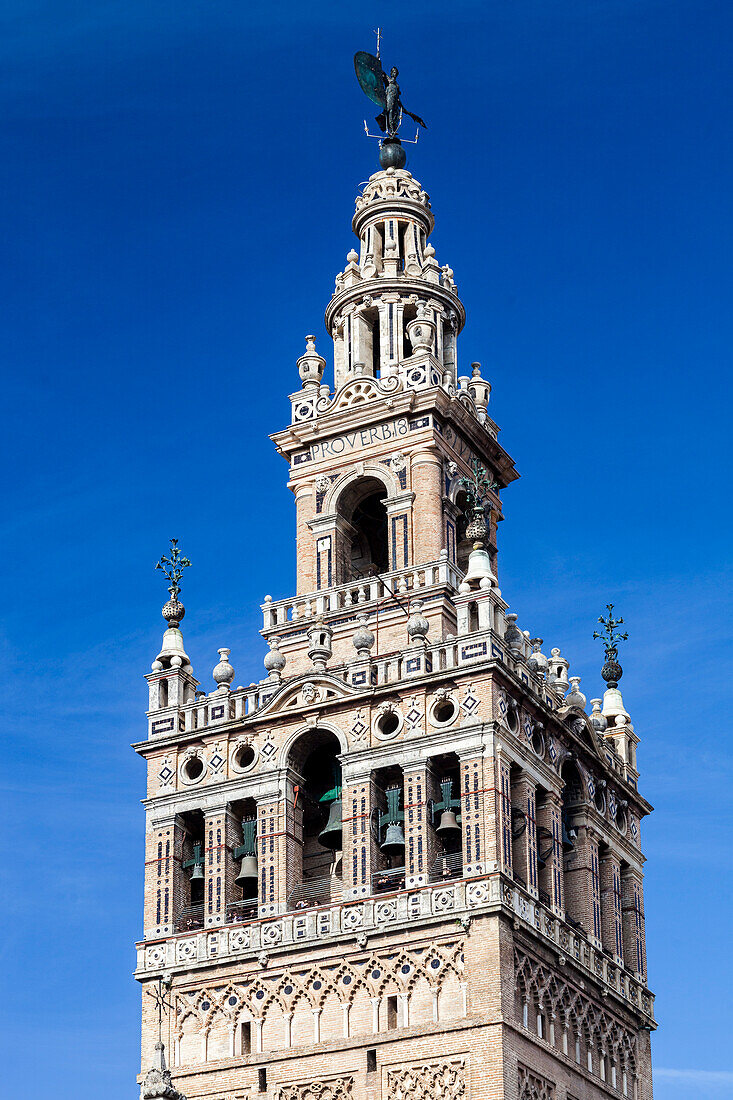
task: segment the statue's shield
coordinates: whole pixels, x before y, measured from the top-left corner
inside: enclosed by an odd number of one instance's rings
[[[357,79],[364,93],[378,106],[384,108],[386,104],[384,85],[384,75],[380,60],[367,52],[361,51],[355,54],[354,63]]]

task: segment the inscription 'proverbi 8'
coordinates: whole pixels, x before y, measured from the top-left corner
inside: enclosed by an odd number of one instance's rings
[[[410,425],[407,418],[400,417],[391,421],[367,428],[353,431],[330,439],[311,443],[309,456],[311,461],[326,457],[336,456],[351,452],[368,446],[372,444],[392,440],[407,435],[410,429]],[[308,459],[304,455],[301,461]]]

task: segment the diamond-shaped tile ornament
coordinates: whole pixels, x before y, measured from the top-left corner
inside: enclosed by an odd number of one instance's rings
[[[472,716],[476,711],[480,705],[480,701],[474,691],[472,686],[468,685],[466,688],[463,700],[461,702],[461,708],[468,717]]]
[[[174,771],[171,766],[171,761],[166,757],[159,772],[159,779],[162,786],[166,786],[169,785],[174,777]]]

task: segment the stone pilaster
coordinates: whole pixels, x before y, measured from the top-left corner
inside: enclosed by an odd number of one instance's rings
[[[537,818],[538,830],[545,860],[545,868],[539,871],[539,888],[549,896],[551,906],[556,913],[560,914],[563,909],[563,866],[561,804],[560,795],[553,791],[546,792],[541,803],[537,805]]]
[[[204,927],[215,927],[226,923],[226,904],[233,899],[234,862],[231,853],[237,836],[238,822],[227,805],[205,810],[204,841],[205,848],[204,871]]]
[[[435,834],[429,819],[429,800],[436,797],[434,775],[428,763],[423,761],[407,763],[403,766],[404,787],[405,876],[405,886],[409,888],[427,883],[436,854]]]
[[[619,858],[607,849],[599,859],[599,868],[601,907],[601,932],[603,948],[608,954],[612,955],[618,964],[623,964],[623,935],[622,912],[621,871]]]
[[[460,756],[460,790],[462,825],[462,847],[463,869],[465,875],[481,874],[485,871],[489,855],[489,823],[494,816],[493,793],[493,776],[489,761],[472,749],[471,752]]]
[[[378,852],[377,841],[372,828],[372,810],[376,803],[374,787],[370,772],[348,772],[344,770],[342,777],[342,870],[345,897],[362,897],[370,894],[372,875],[375,871]]]
[[[176,814],[151,824],[146,834],[146,869],[144,926],[146,936],[162,936],[172,934],[175,930],[176,915],[187,903],[185,882],[182,869],[183,847],[185,832],[180,819]]]
[[[513,867],[515,878],[518,874],[523,879],[527,889],[534,894],[538,894],[537,839],[536,803],[536,785],[526,773],[520,773],[512,785],[513,828]]]
[[[641,980],[646,981],[645,925],[642,876],[636,868],[625,868],[621,881],[623,938],[625,966]]]

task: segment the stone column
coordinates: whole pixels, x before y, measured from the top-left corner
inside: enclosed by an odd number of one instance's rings
[[[626,867],[621,878],[622,917],[623,931],[624,961],[627,968],[641,980],[646,981],[645,921],[644,914],[642,874],[637,868]]]
[[[146,834],[146,857],[144,927],[146,936],[167,936],[175,932],[175,922],[178,912],[187,904],[186,887],[182,865],[185,830],[179,817],[174,814],[169,817],[148,823]]]
[[[513,866],[515,878],[518,874],[524,881],[528,890],[534,895],[538,895],[537,840],[536,817],[536,786],[530,777],[522,772],[512,785],[513,831]],[[523,818],[515,811],[521,811]]]
[[[412,887],[426,884],[436,855],[435,833],[429,820],[429,800],[436,798],[436,783],[434,774],[426,760],[403,764],[404,795],[405,869],[405,887]]]
[[[620,860],[613,853],[606,849],[600,859],[599,866],[601,909],[601,937],[604,950],[614,958],[619,964],[623,964],[623,942],[621,876]]]
[[[540,833],[549,832],[552,838],[541,837],[540,841],[545,859],[545,868],[539,871],[539,887],[549,895],[551,907],[559,915],[563,909],[563,861],[561,811],[561,797],[556,791],[545,792],[541,803],[537,804],[537,822]]]
[[[413,544],[412,563],[416,565],[439,559],[443,544],[443,521],[442,510],[443,482],[442,463],[438,454],[430,450],[423,450],[412,456],[411,465],[411,486],[415,495],[413,509]]]
[[[226,905],[233,897],[233,888],[236,871],[231,852],[237,840],[239,823],[226,804],[215,808],[207,808],[205,812],[204,839],[204,927],[220,926],[226,924]]]
[[[352,770],[344,767],[342,777],[342,870],[345,899],[367,896],[372,893],[371,880],[375,870],[378,850],[376,837],[372,825],[372,811],[376,804],[374,784],[369,770]]]
[[[463,754],[459,753],[460,769],[460,786],[463,872],[464,876],[482,874],[487,870],[487,861],[495,847],[495,839],[492,835],[491,823],[494,818],[493,779],[493,770],[490,764],[475,748]]]

